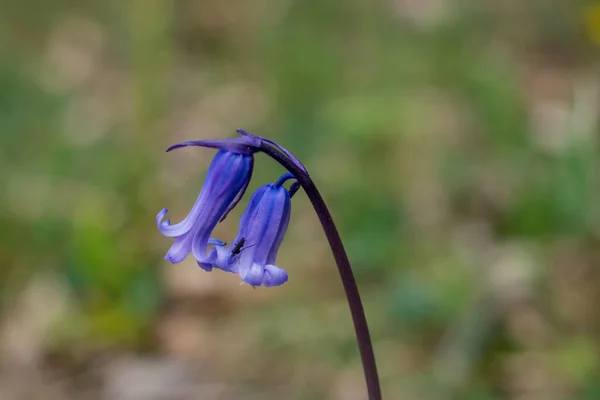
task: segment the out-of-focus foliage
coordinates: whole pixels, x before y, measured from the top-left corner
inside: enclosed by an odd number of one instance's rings
[[[600,97],[597,51],[600,44],[600,2],[588,1],[509,2],[494,0],[281,1],[77,1],[7,0],[0,7],[0,195],[1,315],[0,348],[3,362],[65,372],[76,383],[65,398],[85,398],[95,391],[117,399],[109,371],[101,382],[79,378],[97,367],[96,361],[151,353],[160,357],[189,359],[207,367],[205,375],[237,393],[230,398],[299,399],[362,399],[361,368],[344,295],[323,235],[306,199],[300,193],[294,198],[292,224],[277,261],[291,276],[282,288],[255,291],[238,285],[232,274],[202,272],[192,261],[170,266],[161,260],[170,243],[154,227],[154,215],[168,206],[176,219],[185,215],[193,202],[213,152],[189,148],[165,155],[164,149],[177,141],[230,136],[238,126],[281,142],[304,161],[331,208],[357,274],[372,330],[385,396],[390,399],[599,399],[600,316],[594,307],[600,299],[600,190],[598,132]],[[281,168],[259,157],[251,189],[277,177]],[[231,241],[243,203],[218,230],[218,236]],[[200,385],[189,398],[209,398],[208,388]],[[0,377],[0,393],[8,393],[9,380]]]

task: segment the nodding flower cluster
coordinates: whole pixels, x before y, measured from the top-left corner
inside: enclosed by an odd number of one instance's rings
[[[238,274],[243,282],[253,286],[280,286],[289,279],[286,271],[275,265],[276,256],[287,229],[291,212],[291,199],[300,186],[296,180],[287,190],[283,185],[286,181],[295,179],[291,173],[286,173],[275,182],[260,187],[252,196],[246,209],[241,218],[237,237],[229,246],[223,241],[210,237],[217,224],[225,219],[227,215],[238,203],[246,191],[252,175],[254,162],[254,153],[260,150],[261,145],[267,145],[276,148],[286,155],[304,170],[303,166],[284,149],[269,140],[238,130],[241,136],[233,139],[196,141],[181,143],[170,147],[167,151],[188,146],[199,146],[219,149],[208,170],[202,190],[188,215],[179,223],[171,225],[169,220],[163,221],[168,209],[161,209],[156,218],[158,228],[163,235],[176,239],[164,258],[172,263],[182,262],[191,252],[200,267],[206,271],[217,269]]]
[[[294,155],[273,141],[238,129],[240,137],[222,140],[209,140],[185,142],[170,147],[167,151],[188,146],[198,146],[219,149],[208,171],[204,185],[199,196],[187,217],[175,225],[171,225],[169,220],[163,221],[168,209],[161,210],[156,217],[157,226],[162,234],[175,239],[165,258],[173,263],[181,263],[191,252],[200,267],[206,271],[217,269],[239,274],[243,282],[253,286],[280,286],[288,280],[287,272],[275,265],[277,252],[282,242],[289,223],[291,210],[291,198],[301,186],[311,202],[326,235],[340,274],[352,316],[364,371],[369,400],[381,400],[381,390],[367,321],[355,278],[340,236],[326,204],[304,166]],[[261,151],[290,171],[274,182],[263,186],[254,193],[240,221],[237,237],[228,248],[224,241],[209,237],[213,230],[239,202],[247,188],[253,171],[254,154]],[[287,180],[295,180],[287,190],[283,185]]]

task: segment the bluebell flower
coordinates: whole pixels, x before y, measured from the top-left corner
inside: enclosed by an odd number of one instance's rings
[[[296,179],[292,173],[286,173],[276,182],[261,187],[252,197],[246,210],[241,218],[238,236],[228,248],[225,242],[209,237],[218,222],[222,221],[238,202],[246,189],[252,173],[254,152],[272,149],[283,154],[305,173],[305,168],[292,154],[274,142],[239,129],[240,137],[230,139],[193,141],[180,143],[170,147],[167,151],[189,146],[197,146],[220,149],[209,169],[204,187],[188,216],[178,224],[171,226],[170,221],[161,222],[168,211],[164,208],[157,216],[157,224],[161,232],[166,236],[175,237],[175,241],[165,258],[173,263],[182,262],[191,251],[200,267],[209,272],[215,268],[239,274],[243,281],[253,286],[277,286],[287,282],[288,276],[285,271],[274,264],[278,250],[288,226],[290,216],[291,198],[301,185],[295,181],[288,190],[281,185],[289,179]],[[212,245],[214,247],[207,252],[207,248]]]
[[[199,197],[189,215],[178,224],[171,226],[169,221],[162,222],[167,210],[162,210],[157,216],[157,224],[163,235],[175,237],[175,242],[165,257],[172,262],[181,262],[191,251],[201,267],[209,271],[216,268],[239,274],[244,283],[254,286],[280,286],[288,280],[287,272],[275,265],[276,257],[289,223],[291,207],[291,198],[301,186],[311,202],[325,232],[340,274],[352,316],[364,371],[369,400],[382,400],[381,391],[369,329],[355,278],[341,239],[327,206],[305,167],[292,153],[273,141],[238,129],[239,137],[231,139],[192,141],[176,144],[166,151],[188,146],[198,146],[220,149],[209,170],[205,184]],[[252,197],[241,219],[237,237],[228,248],[223,241],[209,238],[213,229],[239,201],[249,182],[253,166],[253,156],[254,152],[262,152],[280,164],[289,171],[276,182],[261,187]],[[282,184],[289,179],[296,179],[288,191]],[[213,246],[207,255],[208,245]]]
[[[277,253],[288,227],[291,211],[291,197],[299,185],[292,185],[293,192],[288,191],[283,185],[286,180],[292,179],[294,175],[287,173],[276,182],[265,185],[258,189],[251,198],[247,207],[240,220],[238,235],[229,247],[220,247],[216,249],[218,256],[214,266],[227,271],[239,274],[243,282],[253,286],[280,286],[288,280],[287,272],[274,264],[276,260]]]
[[[212,143],[218,143],[214,147],[221,148],[215,156],[208,170],[205,182],[200,194],[188,215],[180,222],[174,225],[170,225],[170,220],[162,222],[168,210],[164,209],[159,212],[156,218],[158,228],[162,234],[168,237],[174,237],[175,241],[164,258],[172,263],[178,263],[184,260],[191,252],[200,266],[209,270],[217,258],[216,248],[226,245],[218,239],[210,239],[210,235],[218,222],[223,220],[227,214],[237,203],[243,195],[251,178],[253,167],[253,150],[236,142],[232,144],[226,142],[208,141]],[[207,253],[208,245],[215,246]]]

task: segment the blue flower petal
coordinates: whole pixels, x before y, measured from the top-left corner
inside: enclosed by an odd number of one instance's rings
[[[207,246],[212,245],[219,247],[226,245],[217,239],[211,239],[210,235],[217,224],[226,211],[248,184],[252,172],[253,156],[250,154],[220,150],[215,156],[209,168],[204,185],[196,201],[189,214],[180,222],[174,225],[170,225],[170,221],[163,222],[167,209],[162,210],[157,214],[156,220],[159,231],[165,236],[174,237],[175,241],[168,252],[165,258],[173,263],[180,263],[191,252],[202,268],[206,269],[216,261],[218,252],[213,248],[207,255]]]
[[[274,265],[270,264],[265,266],[264,271],[263,281],[263,285],[267,287],[278,286],[282,285],[284,283],[288,281],[288,275],[286,271]]]
[[[255,286],[261,286],[263,282],[264,272],[264,266],[257,263],[253,263],[250,265],[241,272],[241,277],[242,281],[250,285]]]
[[[188,255],[190,253],[192,245],[192,237],[188,235],[186,235],[176,238],[174,242],[164,258],[174,264],[182,262]]]
[[[266,184],[256,191],[249,202],[248,206],[241,218],[237,237],[228,248],[219,248],[218,267],[225,270],[238,273],[243,281],[253,286],[278,286],[289,280],[286,271],[274,265],[277,252],[282,242],[290,220],[291,208],[290,193],[281,185],[287,178],[286,174],[276,183]],[[237,245],[243,239],[245,244],[241,247]]]
[[[212,271],[213,267],[213,265],[209,263],[206,263],[198,262],[198,265],[204,270],[208,272]]]

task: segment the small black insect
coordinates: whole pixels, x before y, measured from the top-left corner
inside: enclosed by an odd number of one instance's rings
[[[241,251],[245,249],[253,246],[257,244],[256,243],[252,245],[244,247],[243,247],[246,241],[245,237],[242,237],[235,245],[233,249],[231,251],[232,255],[237,255],[241,253]]]
[[[232,250],[231,253],[234,255],[236,255],[240,253],[242,249],[242,247],[245,243],[245,237],[242,237],[236,244]]]

